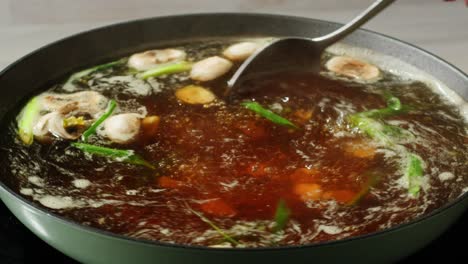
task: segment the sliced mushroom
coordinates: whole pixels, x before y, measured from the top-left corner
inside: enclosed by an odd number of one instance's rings
[[[51,112],[41,117],[33,128],[33,132],[34,136],[40,140],[44,140],[46,138],[51,134],[58,137],[65,139],[73,140],[79,137],[79,133],[73,134],[69,133],[64,127],[63,123],[64,117],[60,113],[56,112]]]
[[[224,56],[229,59],[233,61],[242,61],[246,59],[254,53],[260,46],[258,43],[250,42],[242,42],[240,43],[234,44],[228,47],[223,53]]]
[[[355,79],[365,81],[377,81],[380,77],[380,70],[376,66],[360,60],[353,58],[345,56],[336,56],[326,62],[326,68],[331,71],[340,75],[343,75]]]
[[[105,136],[115,143],[124,144],[130,143],[136,139],[141,127],[141,115],[134,113],[124,113],[122,114],[115,115],[107,119],[104,123],[104,132]]]
[[[69,114],[73,112],[86,113],[90,115],[95,118],[105,109],[107,105],[108,99],[99,93],[94,91],[83,91],[79,92],[70,94],[57,94],[49,93],[45,94],[42,98],[42,108],[47,111],[54,112],[58,112],[63,115]]]
[[[192,104],[206,104],[211,102],[215,100],[216,96],[210,91],[200,86],[193,85],[189,85],[177,90],[175,94],[177,98],[181,101],[185,103]]]
[[[190,77],[194,80],[203,81],[208,81],[213,80],[223,75],[229,71],[233,65],[230,61],[225,59],[218,56],[214,56],[202,60],[194,64],[190,73]]]
[[[186,55],[184,51],[176,49],[162,49],[160,50],[150,50],[140,53],[133,54],[128,61],[128,66],[137,70],[142,71],[147,70],[153,68],[157,65],[172,62],[181,61],[185,59]]]

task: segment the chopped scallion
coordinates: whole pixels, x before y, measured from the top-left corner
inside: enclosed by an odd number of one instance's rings
[[[111,99],[106,110],[103,115],[98,118],[82,135],[82,140],[86,142],[91,135],[95,134],[97,129],[113,112],[116,107],[116,101]]]
[[[397,111],[401,110],[402,108],[402,106],[400,100],[396,97],[392,96],[387,99],[387,108]]]
[[[405,176],[408,177],[408,184],[409,182],[408,190],[410,194],[414,196],[418,195],[421,185],[421,181],[423,174],[423,163],[422,158],[417,155],[412,153],[408,153],[407,161],[405,171]]]
[[[83,126],[85,125],[85,121],[83,116],[75,117],[76,116],[73,116],[63,119],[63,127],[66,128],[70,127]]]
[[[39,100],[37,97],[33,97],[25,106],[20,114],[18,122],[18,133],[19,137],[23,143],[27,145],[31,145],[34,139],[33,132],[34,122],[38,115],[40,110],[39,104]]]
[[[156,77],[164,75],[178,73],[188,71],[192,68],[192,64],[188,62],[184,61],[179,61],[181,62],[178,62],[162,65],[158,67],[145,71],[137,75],[137,77],[143,79],[147,79],[151,77]]]
[[[291,211],[290,210],[287,206],[285,201],[281,198],[277,206],[274,218],[275,221],[274,232],[278,232],[284,228],[288,222]]]
[[[124,162],[136,165],[140,165],[145,166],[151,169],[155,169],[155,167],[140,156],[135,154],[133,150],[126,150],[116,149],[105,147],[93,145],[85,143],[80,143],[76,142],[71,144],[72,146],[77,148],[83,151],[88,153],[93,154],[100,156],[111,158],[115,160]]]
[[[241,105],[250,110],[271,121],[274,123],[296,129],[298,129],[298,127],[294,124],[285,118],[282,117],[265,108],[258,103],[254,102],[250,101],[252,102],[243,102]]]

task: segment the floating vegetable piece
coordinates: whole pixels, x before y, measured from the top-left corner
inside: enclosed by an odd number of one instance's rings
[[[115,160],[132,164],[137,165],[141,165],[147,167],[151,169],[155,169],[155,167],[151,164],[138,155],[132,150],[126,150],[116,149],[105,147],[93,145],[85,143],[73,142],[75,143],[71,143],[72,146],[77,148],[85,152],[96,155],[110,158]]]
[[[234,245],[240,245],[241,243],[236,240],[229,235],[211,221],[207,218],[198,212],[192,209],[188,206],[187,206],[189,211],[199,217],[199,218],[210,226],[223,237],[224,237],[225,240],[233,244]]]
[[[82,135],[82,140],[86,142],[91,135],[95,134],[97,129],[113,112],[116,106],[116,101],[111,99],[106,110],[103,115],[96,120]]]
[[[124,113],[122,114],[115,115],[106,120],[104,124],[104,132],[107,137],[112,141],[121,144],[126,144],[130,143],[136,139],[140,130],[141,124],[141,115],[134,113]]]
[[[367,180],[363,187],[361,189],[347,204],[350,205],[355,205],[361,201],[369,192],[372,187],[373,187],[378,183],[380,179],[380,175],[377,173],[373,172],[367,174]]]
[[[80,71],[70,76],[65,85],[69,84],[76,80],[80,79],[91,74],[95,72],[101,71],[112,68],[112,67],[120,65],[122,65],[127,61],[123,59],[115,61],[99,65]]]
[[[400,101],[397,97],[391,96],[387,98],[387,108],[389,108],[393,110],[398,111],[402,109],[402,106]]]
[[[381,118],[396,114],[407,110],[407,107],[401,104],[399,99],[387,93],[383,95],[385,96],[387,101],[387,108],[371,110],[350,115],[348,119],[352,126],[358,128],[373,139],[387,147],[394,149],[399,148],[397,144],[399,139],[405,139],[414,138],[413,134],[405,129],[392,125],[386,124],[382,121],[376,120],[373,118]],[[423,163],[422,159],[418,156],[409,152],[405,147],[401,146],[400,151],[406,159],[404,162],[405,163],[404,174],[408,181],[408,190],[411,195],[416,196],[420,190]]]
[[[393,125],[389,125],[374,119],[360,115],[362,114],[360,113],[348,116],[348,120],[350,121],[351,125],[357,128],[366,134],[373,139],[386,146],[391,146],[395,145],[397,140],[402,139],[415,137],[412,133],[402,128]]]
[[[387,107],[380,109],[374,109],[350,115],[348,119],[354,127],[358,128],[374,139],[386,145],[393,145],[395,140],[399,138],[409,138],[413,137],[413,134],[402,128],[395,126],[386,124],[376,119],[377,118],[381,119],[390,116],[405,112],[408,108],[403,106],[398,98],[390,95],[389,93],[383,96],[386,96]]]
[[[299,183],[294,186],[294,193],[300,197],[302,201],[311,201],[320,200],[322,197],[323,191],[320,185],[319,184],[311,183]]]
[[[351,125],[358,128],[363,132],[367,134],[370,137],[374,139],[378,139],[378,141],[383,142],[386,144],[388,144],[392,143],[385,135],[382,131],[383,124],[373,119],[366,117],[363,116],[358,113],[359,114],[354,114],[349,116],[348,119],[350,121]]]
[[[420,190],[422,181],[424,163],[420,156],[417,155],[412,153],[408,153],[405,170],[405,177],[407,177],[408,181],[408,190],[411,195],[416,196],[417,196]]]
[[[163,64],[180,61],[184,60],[186,58],[186,54],[184,51],[176,49],[172,49],[162,49],[150,50],[143,52],[134,54],[129,58],[128,62],[128,66],[139,71],[145,71],[154,68]]]
[[[159,126],[161,118],[160,117],[156,115],[151,115],[153,116],[148,116],[142,119],[141,123],[141,127],[143,132],[143,136],[148,139],[155,136]]]
[[[28,102],[21,112],[19,116],[18,123],[18,133],[19,137],[23,143],[27,145],[31,145],[34,139],[33,130],[35,123],[40,111],[39,100],[36,96]]]
[[[41,140],[45,141],[50,134],[60,138],[71,140],[74,140],[80,137],[78,133],[70,133],[65,129],[64,124],[64,117],[58,112],[51,112],[39,118],[34,126],[33,131],[34,136]]]
[[[202,203],[200,206],[201,208],[204,212],[217,217],[232,217],[236,215],[237,213],[231,206],[221,199],[213,199]]]
[[[360,115],[364,117],[375,118],[383,119],[384,118],[398,114],[401,111],[397,111],[390,108],[384,108],[382,109],[375,109],[363,112],[360,113]]]
[[[213,80],[223,75],[229,71],[233,65],[231,62],[225,59],[218,56],[214,56],[201,60],[194,64],[190,73],[190,77],[194,80],[201,81],[208,81]]]
[[[95,118],[105,109],[108,104],[108,99],[98,92],[94,91],[82,91],[77,93],[66,94],[46,93],[41,96],[41,110],[44,110],[52,112],[58,112],[63,115],[74,115],[73,111],[82,114],[86,113]]]
[[[175,93],[176,97],[181,101],[185,103],[192,104],[207,104],[215,100],[217,98],[216,97],[212,92],[207,89],[200,86],[193,85],[189,85],[177,90]]]
[[[162,65],[155,68],[150,69],[141,73],[137,75],[137,77],[143,79],[147,79],[151,77],[155,78],[163,75],[172,74],[188,71],[192,68],[192,64],[188,62],[184,61],[179,61],[181,62],[178,62]]]
[[[329,71],[355,79],[369,82],[376,81],[380,78],[380,70],[375,66],[366,62],[353,58],[345,56],[336,56],[327,61],[325,66]]]
[[[380,109],[375,109],[358,113],[362,116],[373,118],[383,118],[399,114],[404,113],[408,111],[408,107],[402,105],[400,101],[397,97],[392,96],[388,96],[386,102],[388,107]]]
[[[298,129],[298,127],[294,124],[288,120],[284,118],[261,106],[259,103],[255,102],[243,102],[241,105],[267,119],[273,122],[273,123],[285,126],[296,129]]]
[[[76,116],[73,116],[63,119],[63,127],[65,128],[74,127],[85,126],[86,124],[86,123],[83,116],[75,117]]]
[[[287,207],[286,202],[282,199],[280,199],[277,206],[274,217],[275,225],[273,231],[275,232],[279,232],[279,231],[284,229],[289,219],[291,212],[289,208]]]
[[[230,46],[223,52],[223,56],[233,61],[242,61],[246,59],[259,49],[260,45],[258,43],[250,42],[243,42],[235,44],[234,44]]]

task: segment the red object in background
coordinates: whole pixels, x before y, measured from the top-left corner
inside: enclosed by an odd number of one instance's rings
[[[457,0],[443,0],[446,2],[454,2]],[[465,0],[465,4],[468,8],[468,0]]]

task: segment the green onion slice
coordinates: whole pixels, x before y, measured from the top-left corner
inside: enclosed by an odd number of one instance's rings
[[[71,144],[72,146],[77,148],[85,152],[96,155],[110,158],[115,160],[132,164],[137,165],[141,165],[147,167],[151,169],[155,169],[155,167],[140,156],[135,154],[133,150],[126,150],[116,149],[83,143],[76,142]]]
[[[82,136],[82,140],[86,142],[91,135],[95,134],[97,129],[113,112],[116,107],[116,101],[112,99],[109,103],[107,108],[103,115],[98,118],[87,130],[83,132]]]
[[[276,114],[260,105],[259,103],[251,101],[252,102],[244,102],[240,104],[244,106],[244,107],[252,111],[269,120],[276,124],[284,126],[291,128],[298,129],[298,127],[290,121]]]
[[[287,207],[286,203],[283,199],[279,199],[281,200],[279,201],[276,209],[274,218],[275,222],[274,232],[278,232],[283,229],[286,225],[289,219],[291,212],[289,208]]]
[[[191,70],[192,66],[192,64],[186,61],[180,61],[178,62],[172,63],[159,66],[155,68],[150,69],[141,73],[137,75],[138,78],[143,79],[147,79],[151,77],[158,77],[164,75],[178,73],[187,71]]]
[[[33,132],[34,123],[40,112],[40,107],[39,100],[36,96],[29,101],[23,109],[19,116],[18,125],[18,133],[19,137],[23,143],[27,145],[31,145],[34,139]]]

